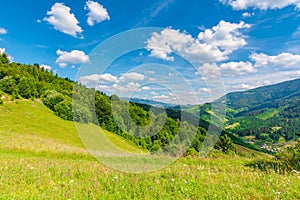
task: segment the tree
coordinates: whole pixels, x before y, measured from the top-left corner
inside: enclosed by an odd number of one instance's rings
[[[52,90],[47,90],[44,94],[42,98],[42,100],[44,104],[45,105],[53,111],[55,111],[55,106],[59,103],[63,101],[64,101],[64,96],[60,93],[56,92],[58,91]]]
[[[236,152],[236,148],[233,143],[231,139],[226,135],[224,135],[220,137],[214,148],[218,150],[221,150],[223,153]]]
[[[35,79],[31,78],[24,77],[20,79],[20,81],[18,85],[18,93],[24,98],[29,99],[33,97],[37,97],[38,95],[37,89],[36,87],[36,83]]]
[[[9,63],[8,55],[6,53],[2,53],[0,56],[0,64],[3,63],[1,64],[5,64]]]
[[[5,76],[4,78],[0,80],[0,90],[1,90],[6,93],[10,94],[14,94],[12,93],[16,92],[17,88],[16,80],[11,76]]]
[[[55,114],[61,118],[67,120],[71,121],[73,120],[72,103],[69,101],[65,100],[55,105],[54,110],[55,108]]]

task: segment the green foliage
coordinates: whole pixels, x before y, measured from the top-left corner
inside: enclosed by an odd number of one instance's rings
[[[16,81],[12,76],[6,76],[0,80],[0,90],[1,90],[6,93],[8,94],[12,94],[17,90],[17,86]]]
[[[283,151],[278,153],[276,156],[276,160],[279,162],[284,163],[286,166],[287,170],[295,170],[300,171],[300,139],[297,144],[294,146],[289,147]]]
[[[67,100],[63,100],[65,101],[62,101],[58,103],[54,106],[55,114],[61,118],[67,120],[72,121],[73,119],[72,105],[71,101]]]
[[[222,135],[224,136],[221,136],[215,146],[215,149],[220,150],[224,153],[235,152],[236,152],[236,149],[232,141],[227,135]]]
[[[47,90],[43,95],[42,102],[43,100],[44,105],[45,105],[50,109],[54,111],[55,110],[55,106],[59,103],[63,101],[64,101],[64,96],[60,93],[56,92],[58,91],[52,90]]]
[[[300,141],[298,141],[298,143],[294,146],[289,147],[277,153],[273,159],[263,160],[262,159],[253,161],[248,163],[247,165],[256,169],[259,169],[268,173],[270,173],[274,172],[282,174],[293,173],[299,174],[300,172]]]
[[[37,84],[34,78],[28,78],[24,77],[20,79],[18,86],[18,93],[24,98],[28,99],[38,97],[38,94],[36,86]]]
[[[5,64],[9,63],[8,55],[6,53],[2,53],[0,56],[0,64]]]

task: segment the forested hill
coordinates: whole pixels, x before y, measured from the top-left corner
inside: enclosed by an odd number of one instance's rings
[[[296,98],[300,96],[300,79],[296,79],[294,80],[288,81],[274,85],[265,86],[250,90],[241,92],[236,92],[230,93],[226,95],[226,105],[231,108],[235,110],[248,110],[259,107],[264,107],[268,105],[283,104],[291,99]],[[218,100],[223,102],[224,97]]]
[[[297,135],[300,131],[300,78],[282,83],[262,87],[246,91],[230,93],[216,101],[223,101],[227,107],[226,113],[227,119],[225,127],[226,131],[237,135],[245,141],[254,144],[258,147],[269,145],[268,149],[272,149],[274,145],[279,143],[284,144],[285,142],[297,140]],[[212,113],[210,109],[210,103],[186,108],[187,111],[197,116],[201,113],[201,118],[208,119]]]
[[[217,141],[218,137],[213,133],[207,134],[207,129],[185,122],[181,122],[176,119],[169,116],[164,112],[153,113],[147,111],[134,103],[128,103],[127,101],[121,100],[115,95],[109,96],[102,92],[87,88],[74,82],[67,78],[61,78],[56,74],[41,67],[37,64],[31,65],[27,65],[13,62],[11,64],[4,53],[0,57],[0,105],[9,101],[20,99],[41,99],[43,103],[57,115],[63,119],[68,120],[72,120],[82,123],[94,123],[109,131],[113,132],[134,143],[144,149],[150,151],[164,151],[166,146],[175,138],[176,134],[180,134],[180,137],[176,144],[191,144],[186,153],[194,153],[200,150],[205,137],[212,141]],[[179,153],[176,145],[170,148],[167,152],[176,155]],[[158,122],[163,121],[162,126],[148,126],[151,120]],[[119,101],[114,108],[114,113],[119,111],[118,115],[114,115],[112,108],[111,110],[112,101]],[[121,112],[125,107],[129,108],[129,113]],[[118,117],[118,124],[114,117]],[[128,121],[125,119],[133,119]]]

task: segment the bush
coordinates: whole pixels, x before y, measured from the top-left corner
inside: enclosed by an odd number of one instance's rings
[[[72,107],[72,103],[66,100],[63,101],[55,105],[54,110],[55,108],[55,114],[61,118],[63,119],[72,121],[73,119]]]
[[[55,111],[55,108],[54,107],[59,103],[63,101],[64,101],[64,96],[60,93],[56,92],[58,91],[53,90],[49,90],[45,92],[42,98],[42,100],[44,104],[45,105],[53,111]]]
[[[300,171],[300,139],[297,144],[295,146],[289,147],[283,151],[275,155],[275,159],[279,162],[280,162],[286,165],[287,166],[287,170],[291,171],[292,170],[296,170]]]
[[[214,148],[218,150],[220,150],[224,153],[236,152],[236,148],[233,143],[231,139],[226,135],[224,135],[220,137]]]

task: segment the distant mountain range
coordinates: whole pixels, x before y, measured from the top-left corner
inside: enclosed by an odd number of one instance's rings
[[[272,146],[275,144],[283,143],[297,139],[300,132],[300,79],[293,80],[240,92],[234,92],[226,95],[215,101],[217,103],[224,102],[226,105],[226,118],[224,127],[224,131],[231,133],[241,138],[246,142],[253,144],[257,147],[263,147],[272,150]],[[138,104],[145,104],[160,108],[165,108],[170,117],[171,116],[175,118],[180,116],[179,110],[182,110],[181,115],[183,114],[191,123],[196,124],[198,120],[197,120],[200,116],[200,122],[209,122],[211,118],[215,114],[211,108],[211,103],[207,103],[202,105],[189,105],[181,106],[149,100],[134,98],[132,99],[125,99]],[[193,114],[196,118],[189,117],[188,113]]]
[[[230,132],[244,138],[244,140],[249,142],[254,143],[258,146],[267,143],[271,145],[275,143],[281,143],[296,139],[297,135],[300,131],[300,79],[297,79],[263,87],[261,87],[247,91],[230,93],[215,102],[223,102],[227,105],[226,114],[226,120],[224,129],[228,132]],[[206,120],[210,118],[213,113],[211,109],[211,102],[203,105],[185,107],[184,110]]]
[[[179,105],[174,104],[170,104],[157,101],[147,99],[133,98],[121,97],[122,100],[126,100],[130,102],[141,104],[145,104],[150,105],[154,107],[161,108],[170,108],[178,106]]]

